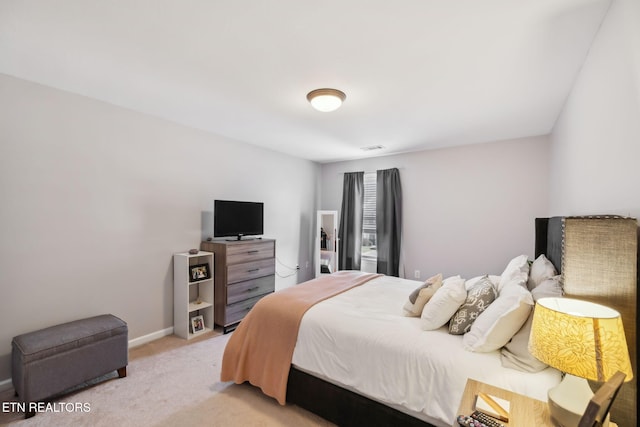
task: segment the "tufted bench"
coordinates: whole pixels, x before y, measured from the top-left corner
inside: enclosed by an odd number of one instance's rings
[[[14,337],[12,341],[12,381],[16,393],[26,405],[25,419],[36,414],[30,409],[30,403],[46,399],[87,381],[116,370],[121,378],[126,376],[126,367],[128,363],[128,328],[126,322],[110,314],[106,314],[54,326]]]

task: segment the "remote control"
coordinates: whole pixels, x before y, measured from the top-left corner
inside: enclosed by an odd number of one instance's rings
[[[472,418],[480,422],[488,427],[506,427],[502,423],[486,414],[479,411],[475,411],[471,414],[471,418]]]
[[[457,417],[457,421],[460,427],[489,427],[481,422],[469,416],[460,415]]]

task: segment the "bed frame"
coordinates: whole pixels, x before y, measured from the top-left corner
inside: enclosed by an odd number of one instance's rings
[[[568,217],[538,218],[535,223],[536,231],[535,255],[545,254],[562,274],[566,295],[594,301],[614,308],[621,312],[625,326],[635,378],[632,382],[624,385],[612,410],[612,419],[621,427],[636,426],[636,395],[637,385],[636,356],[637,352],[635,334],[638,274],[638,228],[636,219],[609,216],[594,217]],[[299,370],[292,366],[290,371],[286,400],[310,411],[340,426],[360,426],[364,425],[385,427],[391,425],[434,427],[428,423],[368,398],[330,383]],[[629,269],[621,273],[612,272],[607,261],[602,262],[603,252],[606,248],[606,255],[619,260],[621,255],[628,259]],[[605,244],[583,245],[584,238],[600,243],[606,240]],[[603,287],[603,283],[612,283],[613,280],[618,285]]]
[[[299,370],[292,366],[289,374],[286,399],[288,403],[293,403],[314,413],[329,421],[341,426],[374,426],[385,427],[392,426],[423,427],[432,425],[395,409],[363,396],[340,387]]]

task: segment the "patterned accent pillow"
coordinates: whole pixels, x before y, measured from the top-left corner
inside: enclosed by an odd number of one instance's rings
[[[466,300],[450,320],[449,325],[449,334],[462,335],[469,331],[474,321],[497,297],[498,293],[493,283],[489,279],[486,275],[474,285],[468,292]]]
[[[442,281],[443,277],[441,273],[426,280],[424,284],[419,287],[410,294],[409,299],[405,304],[403,308],[404,315],[410,317],[420,317],[425,305],[442,285]]]

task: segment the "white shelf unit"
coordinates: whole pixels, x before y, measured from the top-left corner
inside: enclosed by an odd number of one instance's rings
[[[205,332],[213,330],[214,320],[214,254],[206,251],[200,251],[196,254],[182,253],[174,254],[174,334],[186,339],[190,339],[200,335]],[[210,278],[191,282],[190,277],[190,267],[201,264],[208,264]],[[191,318],[202,314],[204,322],[204,331],[193,335],[191,328]]]

